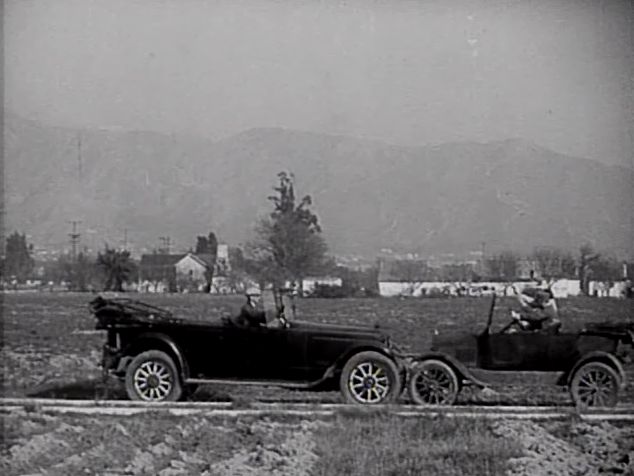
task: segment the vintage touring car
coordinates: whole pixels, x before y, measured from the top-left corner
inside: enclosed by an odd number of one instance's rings
[[[253,384],[305,389],[339,387],[346,401],[351,403],[372,404],[391,402],[401,393],[404,373],[388,336],[375,327],[316,324],[297,321],[293,318],[294,306],[285,301],[285,294],[276,293],[273,299],[272,319],[265,325],[249,327],[232,325],[230,320],[198,321],[178,319],[167,310],[129,299],[99,297],[91,302],[91,310],[97,320],[97,329],[107,330],[107,341],[103,349],[103,370],[125,381],[126,393],[130,399],[149,401],[174,401],[183,398],[200,384],[216,383]]]
[[[431,350],[425,354],[411,356],[412,363],[409,374],[408,388],[412,400],[422,405],[452,405],[464,385],[475,385],[481,387],[509,384],[528,385],[534,384],[539,385],[550,384],[568,387],[572,398],[577,407],[612,406],[617,404],[619,392],[626,384],[626,376],[622,363],[631,349],[634,333],[634,325],[630,323],[589,325],[579,332],[571,333],[560,332],[557,328],[524,332],[521,320],[514,319],[497,332],[492,332],[492,323],[496,299],[494,295],[484,331],[476,335],[467,333],[445,335],[437,333],[433,336]]]

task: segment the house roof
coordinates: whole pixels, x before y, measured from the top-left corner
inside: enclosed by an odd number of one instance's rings
[[[211,267],[215,265],[216,263],[216,257],[214,254],[204,253],[198,253],[196,254],[192,254],[192,256],[202,262],[202,264],[207,265],[205,266]]]
[[[173,266],[184,257],[187,255],[185,254],[145,254],[141,256],[140,266],[144,268],[151,267],[168,267]]]

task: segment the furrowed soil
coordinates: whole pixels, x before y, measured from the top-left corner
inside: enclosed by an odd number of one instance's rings
[[[287,417],[259,417],[225,418],[205,416],[174,417],[163,414],[128,417],[53,415],[34,409],[4,415],[4,429],[0,447],[0,473],[7,476],[138,475],[176,476],[181,475],[225,476],[238,475],[318,476],[345,475],[351,476],[420,475],[438,476],[479,475],[558,475],[634,474],[634,428],[605,424],[589,424],[574,420],[552,423],[435,418],[401,419],[378,413],[340,414],[326,419]]]

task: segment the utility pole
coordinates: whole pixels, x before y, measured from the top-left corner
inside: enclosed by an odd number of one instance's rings
[[[483,240],[483,242],[481,242],[481,254],[480,261],[481,273],[480,271],[481,276],[484,276],[486,272],[486,267],[485,254],[486,244]]]
[[[68,234],[70,239],[71,249],[71,255],[72,263],[75,263],[77,258],[77,246],[80,240],[81,234],[77,232],[77,225],[82,222],[77,220],[73,220],[68,222],[72,224],[72,232]]]
[[[159,241],[160,240],[162,244],[161,248],[162,250],[165,254],[169,254],[170,252],[170,237],[168,236],[163,236],[159,237]]]
[[[78,170],[78,177],[81,181],[82,177],[82,157],[81,152],[82,154],[81,147],[81,133],[78,133],[77,140],[77,150]]]
[[[123,247],[124,251],[126,251],[128,246],[128,230],[126,227],[124,230]]]

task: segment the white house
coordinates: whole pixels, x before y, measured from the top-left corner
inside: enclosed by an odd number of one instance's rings
[[[604,297],[623,298],[627,297],[628,281],[622,281],[611,282],[599,281],[589,281],[589,296]]]
[[[207,281],[207,275],[213,264],[208,262],[203,255],[199,255],[191,253],[188,253],[175,264],[177,285],[180,291],[187,291],[191,292],[198,291],[204,291]]]
[[[511,282],[503,281],[489,281],[469,282],[438,280],[438,274],[434,268],[429,267],[425,261],[416,260],[398,261],[382,261],[379,264],[378,286],[380,295],[388,297],[397,296],[409,296],[413,297],[442,294],[452,296],[462,295],[471,296],[483,296],[495,293],[499,296],[511,296],[528,286],[535,286],[535,281],[527,280]],[[580,280],[565,279],[555,280],[551,287],[556,298],[564,298],[581,294]],[[526,271],[531,268],[527,264]]]

